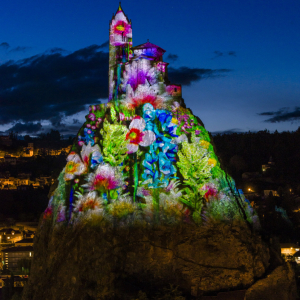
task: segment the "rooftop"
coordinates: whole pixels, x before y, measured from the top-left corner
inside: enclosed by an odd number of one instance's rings
[[[0,251],[2,252],[6,252],[4,253],[13,252],[29,252],[33,251],[33,247],[31,246],[26,246],[22,247],[15,247],[7,248]]]
[[[161,50],[162,52],[166,52],[165,50],[158,46],[149,42],[148,40],[147,42],[137,46],[133,47],[132,46],[132,50],[142,49],[146,49],[155,48]]]
[[[26,238],[24,239],[23,239],[15,243],[16,244],[31,243],[33,243],[33,238]]]
[[[300,248],[300,246],[296,244],[292,243],[280,243],[280,247],[283,248]]]
[[[21,234],[21,231],[13,229],[14,228],[4,228],[0,230],[0,234],[2,233],[11,234],[13,232],[16,234]]]

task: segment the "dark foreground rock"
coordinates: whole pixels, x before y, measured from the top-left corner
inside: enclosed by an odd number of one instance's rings
[[[256,283],[247,290],[246,295],[246,300],[262,300],[260,299],[269,300],[287,300],[296,299],[297,294],[295,278],[294,272],[290,265],[289,264],[277,267],[274,271],[265,278],[256,282]]]
[[[277,290],[286,295],[291,295],[279,299],[292,299],[295,285],[291,269],[282,266],[276,269],[270,276],[255,283],[257,279],[263,277],[269,265],[269,250],[267,245],[263,243],[259,235],[254,234],[246,227],[240,224],[218,224],[200,227],[189,224],[183,224],[179,226],[115,228],[97,225],[91,222],[75,227],[57,227],[53,229],[49,223],[45,222],[41,224],[35,239],[33,263],[29,282],[24,291],[23,300],[74,299],[78,300],[91,299],[136,299],[139,291],[145,292],[150,298],[155,296],[157,292],[171,285],[176,286],[187,296],[199,296],[209,293],[219,291],[251,288],[247,292],[247,299],[270,299],[260,296],[269,292],[277,295]]]

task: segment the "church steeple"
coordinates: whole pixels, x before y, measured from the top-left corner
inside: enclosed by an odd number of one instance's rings
[[[121,1],[118,8],[118,9],[115,15],[114,14],[110,23],[109,49],[109,100],[111,100],[113,96],[112,95],[112,86],[111,86],[113,79],[114,69],[116,65],[127,62],[132,56],[132,50],[131,52],[132,42],[132,35],[131,20],[128,19],[123,10],[121,6]]]
[[[121,6],[121,2],[119,2],[119,5],[118,12],[121,11],[123,11]]]

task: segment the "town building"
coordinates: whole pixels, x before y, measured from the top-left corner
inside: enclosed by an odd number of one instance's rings
[[[293,256],[296,252],[300,250],[300,248],[297,244],[291,243],[282,243],[281,245],[280,243],[281,253],[282,255],[287,256]]]
[[[18,269],[18,261],[22,259],[32,259],[33,255],[33,247],[31,246],[26,246],[24,247],[13,247],[1,250],[2,254],[2,263],[6,265],[7,265],[8,269],[12,271],[17,271]]]
[[[21,247],[28,246],[33,246],[33,238],[25,238],[15,243],[15,247],[18,247],[23,246]]]
[[[268,164],[262,165],[262,170],[264,174],[268,169],[270,169],[275,166],[275,162],[273,161],[272,156],[271,156],[269,160]]]
[[[25,285],[28,280],[28,275],[23,276],[18,275],[14,275],[14,287],[24,287]],[[1,289],[4,285],[5,286],[9,285],[10,279],[11,276],[9,275],[0,276],[0,287]]]
[[[266,197],[270,196],[270,192],[272,195],[272,196],[279,197],[279,195],[277,191],[275,190],[264,190],[264,197]]]
[[[11,228],[4,228],[0,230],[0,243],[10,242],[8,243],[14,243],[21,240],[23,238],[20,230],[18,230]]]
[[[8,154],[7,153],[4,157],[4,162],[11,165],[16,165],[17,163],[17,157],[12,156]]]
[[[32,143],[28,143],[28,146],[26,147],[24,147],[23,152],[23,157],[32,157],[34,154],[34,144]]]

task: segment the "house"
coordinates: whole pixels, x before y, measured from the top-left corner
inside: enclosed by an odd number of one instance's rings
[[[34,235],[35,237],[35,232],[30,230],[25,230],[23,233],[23,235],[24,239],[31,238],[33,239]]]
[[[269,158],[269,160],[268,164],[264,165],[262,165],[262,171],[265,172],[269,169],[270,169],[275,166],[275,162],[273,161],[272,156]]]
[[[23,157],[32,157],[34,154],[34,148],[33,143],[28,143],[28,146],[26,147],[24,147],[23,152]]]
[[[14,243],[21,240],[22,238],[22,234],[20,230],[18,230],[11,228],[4,228],[0,230],[0,243],[2,243],[9,242]]]
[[[281,250],[281,254],[285,256],[292,256],[297,252],[300,250],[300,248],[297,244],[289,243],[281,243],[280,246]]]
[[[25,238],[15,243],[15,247],[28,246],[33,246],[33,238]]]
[[[268,197],[270,194],[271,192],[273,196],[279,197],[279,195],[277,191],[275,190],[264,190],[264,197]]]
[[[294,253],[293,257],[294,257],[297,264],[300,264],[300,251],[298,251]]]
[[[8,248],[1,250],[2,254],[2,259],[5,265],[7,265],[8,269],[12,271],[17,271],[18,269],[18,261],[22,259],[32,259],[33,255],[33,247],[31,246],[27,246],[21,247],[14,247]]]
[[[38,226],[38,222],[18,222],[13,226],[15,227],[19,230],[21,231],[25,231],[25,233],[31,233],[31,234],[35,232],[36,231]]]
[[[27,281],[28,281],[28,277],[27,275],[23,276],[15,275],[14,278],[14,287],[24,287]],[[11,281],[11,276],[9,275],[5,275],[7,276],[1,276],[0,279],[0,288],[1,288],[6,285],[9,285],[10,279]]]
[[[4,160],[6,164],[7,163],[11,165],[16,165],[17,161],[17,158],[7,154],[7,155],[4,156]]]

